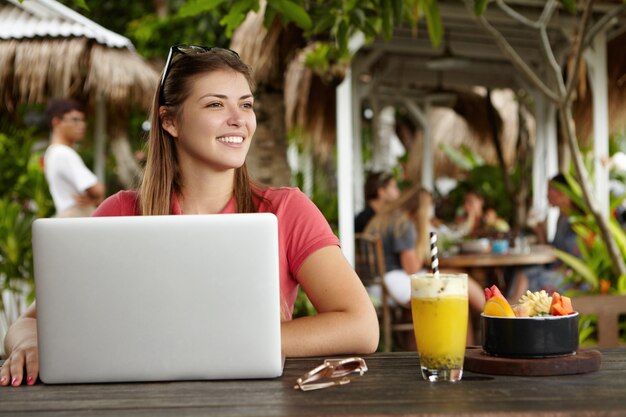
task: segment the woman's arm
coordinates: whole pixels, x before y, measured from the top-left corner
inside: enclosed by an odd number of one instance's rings
[[[36,314],[36,306],[34,302],[10,327],[5,337],[5,350],[8,356],[0,371],[0,386],[6,386],[10,384],[15,387],[23,383],[24,377],[24,370],[26,370],[26,381],[28,385],[33,385],[37,378],[39,369],[37,339]]]
[[[290,357],[360,353],[371,353],[377,349],[379,336],[378,319],[371,301],[360,280],[337,246],[328,246],[313,252],[303,263],[296,277],[318,313],[314,316],[304,317],[282,323],[282,346],[283,354]]]
[[[423,265],[423,261],[419,258],[415,249],[403,250],[405,251],[400,252],[400,263],[404,271],[409,275],[417,273],[421,269]]]

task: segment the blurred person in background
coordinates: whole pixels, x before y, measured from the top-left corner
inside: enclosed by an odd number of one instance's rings
[[[397,182],[391,173],[380,172],[372,172],[367,177],[364,188],[364,192],[366,201],[366,207],[356,216],[354,228],[355,233],[362,233],[371,219],[380,211],[383,206],[397,199],[400,195],[400,191]]]
[[[94,173],[88,169],[79,155],[74,149],[74,145],[84,139],[86,132],[86,123],[85,114],[80,104],[76,100],[60,98],[49,101],[45,114],[51,130],[50,143],[44,155],[44,172],[56,210],[55,217],[86,217],[91,215],[104,197],[104,186],[98,180]]]

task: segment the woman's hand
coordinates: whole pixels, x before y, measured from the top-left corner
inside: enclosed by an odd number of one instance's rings
[[[5,337],[5,346],[8,357],[0,369],[0,386],[20,386],[24,381],[28,385],[35,385],[39,371],[39,366],[37,336],[36,307],[34,302],[9,329]]]
[[[0,369],[0,386],[19,386],[25,381],[28,385],[32,385],[36,382],[39,370],[38,351],[36,336],[34,340],[24,340],[22,344],[13,350]],[[21,319],[24,320],[30,320],[34,321],[34,319]]]

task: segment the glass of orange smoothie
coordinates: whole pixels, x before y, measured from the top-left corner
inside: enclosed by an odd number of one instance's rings
[[[423,378],[431,382],[444,381],[459,382],[462,377],[468,321],[468,278],[466,274],[451,274],[439,273],[437,278],[430,274],[416,274],[411,277],[412,291],[411,295],[412,315],[415,336],[420,358],[420,365]]]

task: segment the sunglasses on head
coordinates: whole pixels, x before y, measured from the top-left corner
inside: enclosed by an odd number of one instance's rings
[[[185,55],[206,53],[212,50],[217,51],[225,51],[239,58],[239,54],[231,49],[216,47],[210,47],[198,45],[182,44],[178,44],[171,46],[165,64],[162,77],[160,83],[160,87],[161,103],[163,103],[163,89],[165,81],[170,71],[171,64],[174,57],[177,53]]]

